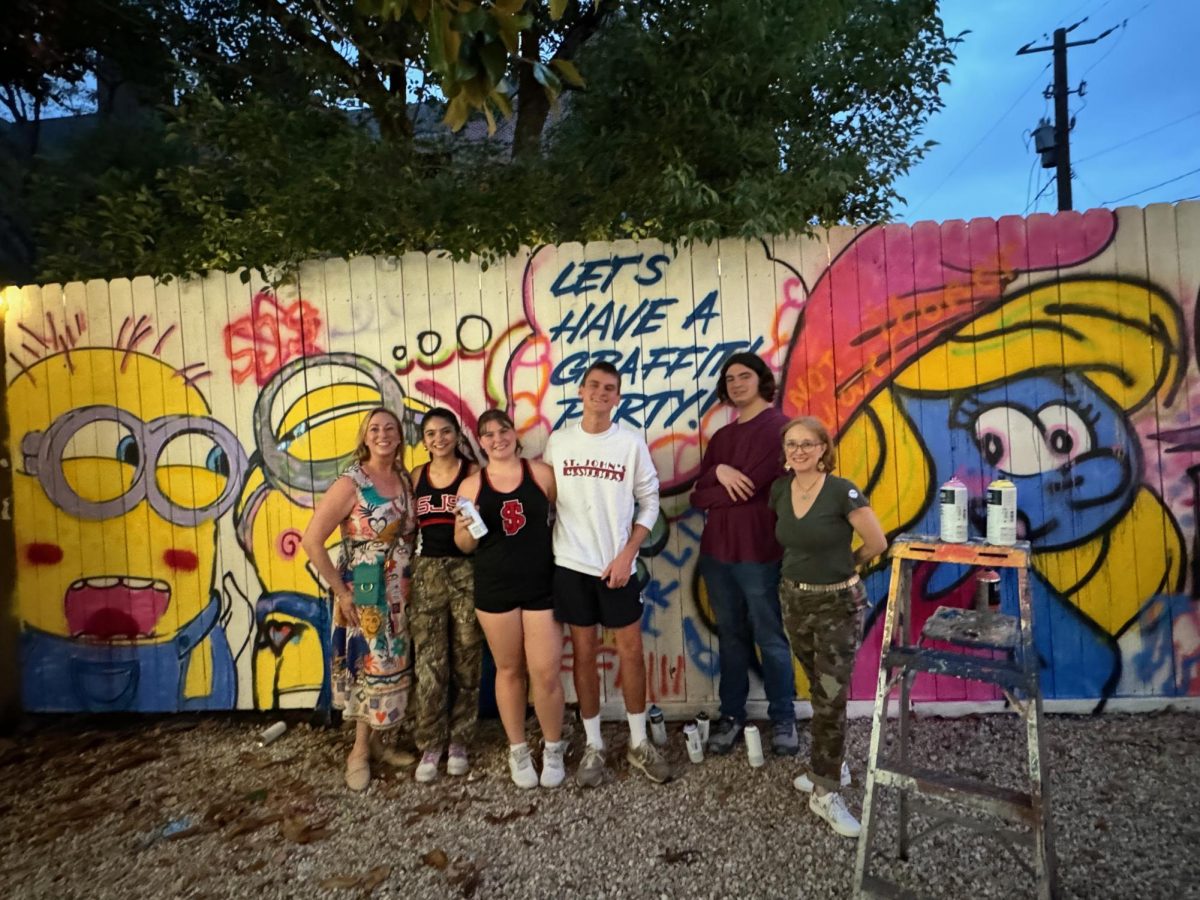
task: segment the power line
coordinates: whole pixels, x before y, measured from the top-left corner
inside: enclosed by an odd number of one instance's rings
[[[1155,189],[1178,181],[1189,176],[1200,172],[1200,166],[1172,178],[1111,200],[1106,200],[1102,202],[1106,205],[1114,203],[1140,195]]]
[[[1030,203],[1026,205],[1026,206],[1022,213],[1023,216],[1028,212],[1031,206],[1035,207],[1036,212],[1036,205],[1041,197],[1050,186],[1055,183],[1055,179],[1052,175],[1041,188]]]
[[[1077,160],[1078,163],[1093,159],[1141,139],[1152,135],[1200,115],[1200,108],[1179,118],[1150,130],[1131,137]]]
[[[930,193],[916,206],[910,207],[908,215],[912,216],[940,191],[950,179],[1012,112],[1028,93],[1041,79],[1044,72],[1051,67],[1051,63],[1047,63],[1027,86],[1020,91],[1006,111],[999,117],[995,119],[992,125],[950,170]]]

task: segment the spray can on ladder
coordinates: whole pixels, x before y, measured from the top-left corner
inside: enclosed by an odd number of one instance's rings
[[[987,494],[986,538],[988,543],[1003,546],[1012,546],[1016,541],[1017,507],[1016,486],[1008,480],[995,480],[988,485]]]
[[[968,520],[968,492],[965,484],[957,478],[952,478],[939,488],[939,524],[940,540],[949,543],[964,543],[969,539]]]

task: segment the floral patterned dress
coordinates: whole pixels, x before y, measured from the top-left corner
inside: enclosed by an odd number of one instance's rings
[[[401,492],[394,500],[381,496],[365,471],[356,462],[343,474],[355,483],[358,503],[341,525],[342,547],[337,565],[345,583],[353,589],[353,570],[358,565],[381,565],[384,576],[383,607],[358,605],[360,625],[354,628],[344,621],[334,604],[332,683],[334,706],[344,710],[345,718],[365,721],[374,729],[391,729],[401,724],[413,676],[412,651],[407,622],[407,605],[411,575],[409,565],[416,533],[416,518],[409,479],[401,477]]]

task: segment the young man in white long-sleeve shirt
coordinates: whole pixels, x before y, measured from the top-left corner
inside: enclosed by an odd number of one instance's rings
[[[569,625],[573,646],[573,678],[588,743],[575,779],[581,786],[597,786],[604,780],[605,748],[600,728],[600,688],[597,654],[599,643],[597,624],[615,633],[626,710],[631,734],[627,762],[657,783],[671,779],[670,766],[646,736],[646,673],[641,634],[642,598],[634,575],[638,550],[657,520],[659,481],[647,446],[641,435],[612,421],[612,413],[620,397],[620,375],[610,363],[600,361],[586,370],[580,390],[583,418],[552,433],[542,459],[553,467],[557,486],[556,519],[553,542],[556,565],[554,583],[556,619]]]

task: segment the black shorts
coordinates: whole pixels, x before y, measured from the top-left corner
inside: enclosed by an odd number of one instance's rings
[[[477,591],[474,600],[475,609],[480,612],[502,614],[516,610],[539,611],[555,609],[555,604],[552,596],[548,594],[532,594],[517,592],[503,592],[481,593]]]
[[[586,627],[598,624],[610,629],[622,628],[641,620],[643,611],[641,592],[635,575],[621,588],[610,588],[597,576],[583,573],[557,565],[554,572],[554,605],[555,617],[559,622],[576,626]]]

